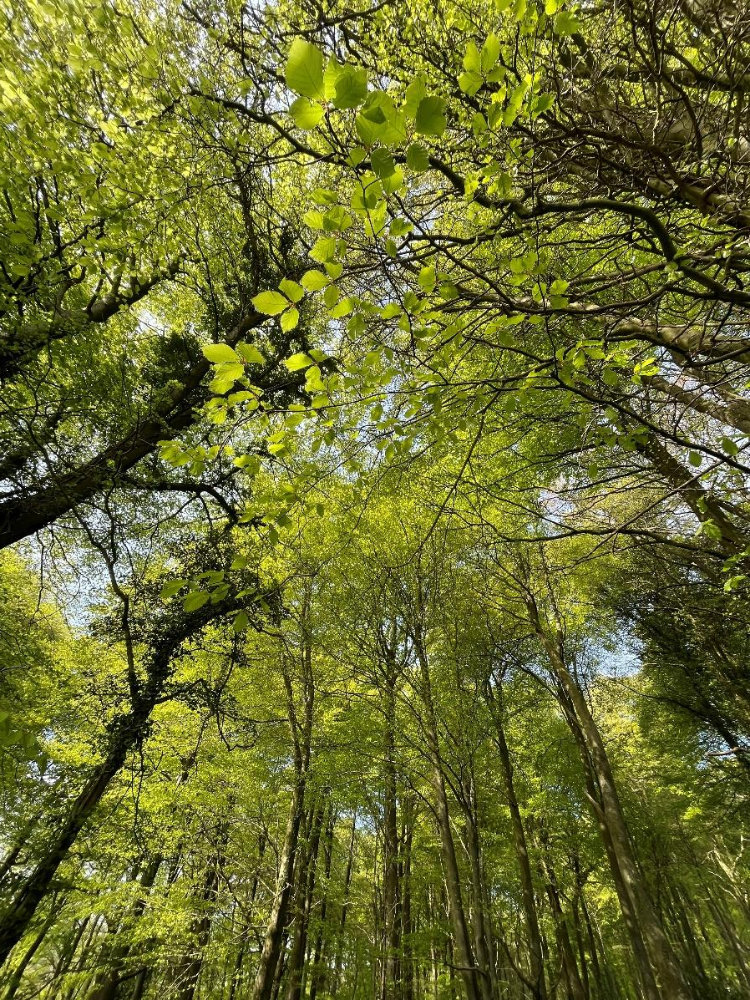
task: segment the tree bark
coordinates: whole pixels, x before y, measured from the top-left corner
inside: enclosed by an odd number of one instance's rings
[[[400,925],[399,914],[398,827],[397,812],[397,788],[395,762],[395,666],[392,661],[385,664],[383,697],[385,720],[384,773],[383,861],[382,926],[382,949],[380,994],[381,1000],[395,1000],[399,976],[399,965],[398,958]]]
[[[557,879],[549,848],[548,834],[543,824],[539,824],[539,840],[542,846],[542,866],[546,879],[546,890],[555,926],[555,931],[559,953],[567,987],[567,993],[570,1000],[586,1000],[586,993],[580,978],[567,924],[561,903]]]
[[[35,937],[15,967],[8,981],[6,992],[3,996],[3,1000],[13,1000],[20,986],[25,970],[42,944],[49,930],[59,913],[59,905],[55,905],[54,900],[50,912]]]
[[[353,872],[354,850],[355,837],[356,833],[357,813],[355,808],[352,819],[347,858],[347,863],[345,875],[343,897],[339,924],[337,929],[332,990],[333,995],[338,993],[340,982],[344,948],[344,940],[349,902],[349,896]]]
[[[324,884],[319,917],[319,924],[314,947],[312,967],[310,981],[309,1000],[317,1000],[318,993],[325,992],[327,983],[327,969],[325,965],[325,957],[328,943],[326,921],[328,910],[328,888],[331,872],[333,852],[333,839],[336,816],[335,811],[331,802],[326,830],[324,844]]]
[[[114,777],[120,772],[131,750],[146,733],[153,708],[161,696],[170,675],[170,665],[175,652],[186,639],[201,629],[211,620],[236,608],[228,603],[224,605],[208,604],[172,625],[151,648],[146,660],[146,680],[135,694],[129,713],[116,718],[107,728],[107,749],[103,762],[95,768],[81,791],[69,808],[66,815],[32,873],[22,882],[0,922],[0,966],[7,960],[9,953],[25,932],[58,869],[83,828],[103,797]]]
[[[126,941],[122,939],[126,931],[125,920],[120,925],[114,933],[115,943],[108,958],[102,956],[99,960],[100,970],[98,978],[99,980],[88,1000],[115,1000],[118,993],[118,988],[125,963],[131,950]],[[156,855],[149,863],[140,878],[141,889],[148,890],[153,886],[163,859],[160,855]],[[145,894],[136,901],[132,909],[132,917],[136,919],[143,913],[146,905]]]
[[[521,884],[522,900],[530,958],[530,982],[534,1000],[546,1000],[547,994],[542,946],[531,865],[525,831],[515,788],[513,767],[506,738],[501,702],[495,697],[490,682],[486,686],[486,698],[495,726],[495,741],[498,751],[509,810],[514,843]]]
[[[402,988],[403,1000],[415,1000],[415,974],[412,938],[413,930],[411,870],[414,827],[414,811],[412,798],[406,796],[402,813],[403,822],[402,849],[402,868],[400,873],[402,888],[401,925],[401,937],[403,954],[402,973]]]
[[[218,850],[215,858],[206,868],[202,887],[196,898],[199,910],[192,922],[190,934],[194,944],[177,965],[173,972],[173,981],[176,986],[176,997],[180,1000],[193,1000],[203,966],[205,950],[209,940],[213,913],[215,909],[220,873],[223,866],[228,836],[228,823],[223,821],[218,832]]]
[[[458,969],[469,1000],[481,1000],[482,994],[463,903],[460,874],[450,820],[450,812],[440,750],[437,721],[432,693],[428,660],[418,627],[413,637],[421,675],[421,694],[425,709],[427,742],[430,755],[430,783],[433,789],[434,801],[433,805],[439,833],[447,894],[449,918],[452,926]]]
[[[534,599],[530,597],[527,603],[532,623],[568,705],[566,716],[570,722],[572,712],[574,724],[578,727],[583,744],[579,743],[585,769],[590,769],[595,782],[596,799],[592,804],[596,809],[601,828],[605,828],[608,852],[621,904],[631,910],[642,936],[648,958],[657,982],[656,996],[671,1000],[689,1000],[691,994],[670,944],[659,921],[637,866],[609,760],[601,735],[581,689],[567,667],[560,633],[554,639],[542,624]],[[642,968],[646,988],[651,992],[646,969]]]
[[[472,773],[466,796],[466,845],[469,858],[471,874],[472,923],[476,961],[479,971],[478,980],[483,1000],[493,1000],[496,988],[494,964],[491,958],[493,951],[492,935],[485,907],[485,881],[482,863],[474,779]]]
[[[311,819],[307,850],[303,864],[300,868],[297,885],[299,895],[294,922],[294,932],[291,951],[288,962],[288,972],[286,994],[286,1000],[300,1000],[302,992],[304,967],[307,947],[310,914],[315,890],[317,861],[326,805],[327,795],[319,803]]]
[[[75,468],[48,475],[38,487],[0,502],[0,550],[40,530],[99,492],[103,487],[120,480],[139,462],[157,449],[160,441],[194,424],[200,409],[196,406],[204,380],[211,370],[211,363],[202,357],[181,377],[176,387],[164,393],[165,398],[154,410],[141,416],[121,439],[110,444],[94,457]],[[253,310],[226,333],[225,342],[232,346],[266,318]],[[283,383],[275,372],[274,363],[270,363],[256,378],[256,384],[271,393]]]
[[[289,663],[283,661],[283,674],[287,698],[287,709],[294,753],[295,775],[289,814],[280,863],[274,900],[263,943],[253,990],[253,1000],[271,1000],[279,986],[280,959],[282,955],[282,944],[288,921],[294,884],[301,825],[305,809],[305,793],[309,763],[314,701],[314,688],[309,641],[303,644],[301,663],[303,682],[304,719],[301,724],[298,718]]]

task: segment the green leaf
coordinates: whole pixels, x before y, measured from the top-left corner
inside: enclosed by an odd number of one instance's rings
[[[257,311],[266,315],[276,315],[282,312],[289,304],[288,298],[276,291],[264,291],[253,297],[252,302]]]
[[[232,626],[234,632],[237,633],[244,631],[248,627],[249,621],[247,613],[241,610],[234,618]]]
[[[415,122],[417,132],[424,135],[441,136],[445,130],[447,124],[444,112],[446,102],[442,97],[434,96],[428,96],[421,100],[417,109]]]
[[[554,103],[555,99],[554,94],[539,94],[534,100],[531,105],[531,114],[534,118],[550,109]]]
[[[336,84],[344,69],[344,65],[340,63],[333,54],[329,59],[325,67],[323,78],[323,86],[324,96],[326,101],[332,101],[335,95],[336,89]]]
[[[357,166],[365,159],[367,154],[365,149],[360,146],[356,146],[350,150],[347,159],[347,163],[353,167]]]
[[[187,585],[188,581],[184,579],[177,579],[166,583],[162,588],[161,593],[161,598],[166,600],[175,596],[181,589]]]
[[[320,263],[324,263],[331,260],[336,251],[336,240],[331,237],[321,237],[316,242],[310,251],[310,257]]]
[[[323,205],[328,205],[335,204],[338,199],[335,191],[328,189],[318,187],[312,193],[312,199],[316,204]]]
[[[488,128],[488,124],[485,118],[480,112],[476,112],[472,120],[472,131],[475,138],[479,138]]]
[[[306,375],[305,390],[312,393],[323,392],[325,389],[325,385],[322,380],[322,375],[319,367],[317,365],[310,367]]]
[[[467,71],[459,75],[458,82],[461,90],[469,96],[474,96],[479,90],[483,84],[483,78],[477,71]]]
[[[367,146],[372,146],[376,142],[381,142],[393,147],[406,139],[406,121],[402,112],[397,109],[391,95],[382,90],[373,90],[368,94],[365,102],[354,123],[360,140]]]
[[[408,167],[416,172],[423,172],[429,169],[430,164],[428,154],[424,147],[417,143],[413,143],[408,147],[406,155],[406,162]]]
[[[225,344],[212,344],[203,347],[202,351],[207,360],[214,364],[229,362],[237,362],[240,360],[238,354],[229,346]]]
[[[379,147],[373,150],[371,157],[372,168],[376,175],[382,179],[389,176],[395,172],[395,165],[392,154],[385,147]]]
[[[295,328],[298,324],[299,318],[299,311],[295,308],[291,308],[281,315],[281,328],[283,332],[288,332]]]
[[[245,568],[248,564],[248,558],[241,555],[237,555],[233,560],[230,567],[231,570],[241,570]]]
[[[511,93],[508,103],[503,115],[503,124],[510,127],[515,121],[520,111],[525,96],[530,86],[527,81],[523,81],[515,87]]]
[[[402,311],[401,306],[397,303],[390,303],[380,309],[381,318],[388,319],[401,315]]]
[[[203,591],[193,591],[184,599],[183,607],[186,612],[191,612],[199,609],[207,603],[210,597],[210,593]]]
[[[240,405],[245,402],[253,401],[257,402],[257,397],[255,393],[248,390],[240,390],[230,394],[226,401],[230,406]]]
[[[496,35],[492,32],[488,37],[481,51],[480,60],[481,69],[483,73],[487,73],[493,68],[499,57],[500,51],[500,41]]]
[[[323,82],[324,78],[324,61],[322,52],[315,46],[301,38],[296,38],[293,42],[290,50],[285,69],[285,79],[288,87],[295,92],[308,98],[319,100],[324,98]]]
[[[715,541],[721,541],[722,537],[721,529],[711,520],[707,520],[701,525],[700,532],[698,532]]]
[[[366,146],[370,146],[380,138],[384,121],[379,123],[375,122],[363,113],[359,113],[355,120],[355,126],[358,137]]]
[[[221,382],[226,383],[228,388],[238,379],[242,378],[244,374],[244,367],[238,356],[237,362],[228,363],[222,362],[216,371],[216,376],[212,383]]]
[[[290,372],[294,372],[303,370],[314,364],[313,360],[308,354],[301,352],[293,355],[284,361],[285,365]]]
[[[722,449],[730,456],[737,456],[739,449],[737,443],[729,437],[724,436],[721,440]]]
[[[355,108],[362,104],[367,96],[367,70],[350,66],[344,66],[336,80],[333,101],[336,108],[341,109]]]
[[[405,113],[411,117],[415,117],[420,103],[427,95],[427,90],[426,85],[421,76],[416,76],[406,89],[404,108]]]
[[[343,232],[353,224],[353,219],[342,206],[336,205],[327,212],[323,219],[323,227],[326,232]]]
[[[337,286],[330,284],[326,289],[323,296],[323,300],[325,305],[330,308],[337,302],[340,296],[340,292]]]
[[[555,16],[553,29],[555,34],[562,36],[566,36],[580,33],[581,29],[580,23],[572,12],[568,11],[561,11]]]
[[[435,287],[436,281],[436,270],[434,266],[426,266],[421,269],[418,279],[418,282],[421,288],[426,292],[430,292]]]
[[[480,53],[474,41],[470,41],[463,58],[463,66],[466,71],[471,72],[479,73],[481,66],[481,60]]]
[[[298,283],[285,277],[279,284],[280,289],[291,302],[296,303],[300,301],[304,295],[304,290]]]
[[[328,277],[322,272],[316,269],[312,269],[305,272],[301,279],[302,286],[309,292],[319,291],[325,287],[329,281]]]
[[[702,460],[700,454],[693,451],[691,451],[688,456],[689,461],[692,466],[697,467],[701,465]]]
[[[330,317],[336,319],[341,318],[349,314],[355,306],[355,300],[351,297],[347,297],[341,301],[330,310]]]
[[[241,343],[237,345],[237,351],[246,362],[252,364],[265,364],[265,359],[262,353],[253,345],[246,343]]]
[[[315,209],[311,209],[304,214],[303,221],[309,228],[317,230],[323,230],[325,225],[324,218],[324,214],[320,211]]]
[[[389,230],[391,237],[399,237],[411,232],[414,228],[412,223],[407,220],[400,217],[397,217],[390,223]]]
[[[289,108],[289,112],[296,126],[303,130],[308,130],[312,129],[320,122],[324,115],[324,109],[322,105],[312,101],[305,97],[298,97]]]
[[[257,348],[251,344],[237,344],[237,351],[248,364],[253,365],[264,365],[266,360]]]

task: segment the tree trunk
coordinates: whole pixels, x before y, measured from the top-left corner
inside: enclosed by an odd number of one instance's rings
[[[746,962],[746,950],[738,936],[731,920],[726,917],[721,908],[720,904],[716,902],[706,885],[706,895],[708,907],[713,917],[718,930],[734,955],[737,965],[738,972],[750,991],[750,969]]]
[[[450,820],[450,813],[439,743],[437,720],[432,695],[428,661],[424,647],[419,637],[415,635],[415,646],[421,673],[422,697],[425,709],[427,742],[431,761],[430,781],[434,795],[434,809],[439,833],[447,894],[449,919],[452,927],[458,968],[469,1000],[480,1000],[482,993],[478,980],[477,971],[463,904],[460,874]]]
[[[400,925],[399,912],[397,786],[395,763],[395,669],[392,663],[387,663],[385,670],[384,696],[385,730],[384,764],[383,877],[382,912],[382,948],[380,994],[381,1000],[396,1000],[396,993],[399,980],[399,967],[398,958]]]
[[[343,958],[345,928],[349,904],[349,895],[353,871],[354,849],[355,836],[356,832],[357,813],[356,808],[353,814],[350,834],[344,885],[344,891],[341,909],[340,921],[337,932],[336,949],[334,963],[334,973],[331,993],[334,995],[338,994]]]
[[[412,940],[413,929],[412,906],[411,862],[414,827],[413,804],[411,797],[406,797],[402,814],[403,821],[401,882],[402,886],[401,929],[401,937],[403,954],[402,973],[402,986],[403,1000],[414,1000],[415,994],[414,958]]]
[[[495,727],[495,740],[498,750],[511,820],[512,831],[521,884],[522,900],[530,958],[530,981],[534,1000],[546,1000],[547,994],[544,972],[543,954],[531,865],[523,822],[515,790],[513,766],[505,734],[501,703],[495,698],[490,684],[486,684],[486,699],[490,709]]]
[[[579,892],[578,899],[580,902],[580,908],[583,915],[587,938],[589,955],[592,969],[597,988],[597,995],[603,995],[604,987],[602,974],[598,956],[596,941],[582,885],[579,885]]]
[[[582,931],[580,916],[578,895],[575,894],[572,904],[572,916],[581,974],[581,980],[586,998],[590,997],[591,993],[591,989],[586,952]]]
[[[95,768],[82,790],[69,808],[67,814],[34,870],[22,883],[0,921],[0,967],[6,960],[11,950],[24,934],[40,902],[44,898],[57,871],[80,832],[100,802],[112,780],[122,768],[130,751],[145,734],[153,708],[161,696],[170,675],[170,663],[176,651],[186,639],[204,627],[210,620],[237,608],[227,602],[223,605],[209,605],[177,621],[151,649],[146,662],[146,679],[135,695],[130,711],[114,720],[108,728],[107,738],[108,748],[103,762]]]
[[[215,859],[208,865],[204,874],[203,884],[196,900],[199,910],[192,922],[190,933],[192,941],[190,951],[184,955],[174,970],[173,981],[177,987],[176,994],[177,1000],[193,1000],[203,965],[205,950],[209,940],[213,914],[216,907],[216,897],[228,839],[228,826],[225,820],[218,831],[218,849]]]
[[[304,718],[302,724],[298,719],[289,663],[285,659],[282,665],[287,701],[287,709],[294,753],[295,775],[289,815],[281,857],[274,901],[262,948],[253,991],[253,1000],[271,1000],[278,992],[280,983],[282,947],[290,913],[290,904],[293,891],[301,824],[304,816],[306,780],[310,761],[310,746],[313,716],[314,696],[310,644],[305,640],[302,651],[301,664],[303,683]]]
[[[53,898],[51,910],[34,939],[14,969],[8,981],[6,992],[3,996],[3,1000],[12,1000],[16,995],[26,969],[43,942],[50,928],[59,914],[60,905],[56,905]]]
[[[81,947],[81,951],[75,964],[75,969],[73,970],[75,974],[82,972],[86,965],[88,957],[92,949],[92,943],[97,935],[100,926],[103,921],[100,916],[95,915],[88,924],[88,931]],[[78,987],[72,985],[61,994],[63,1000],[70,1000],[78,991]]]
[[[117,774],[123,765],[129,748],[123,740],[119,740],[108,757],[96,770],[74,802],[62,826],[33,871],[22,884],[0,923],[0,966],[5,962],[14,946],[23,936],[36,911],[39,904],[46,894],[54,876],[85,823],[100,801],[113,777]]]
[[[286,924],[294,879],[294,871],[303,811],[305,784],[304,776],[299,776],[295,782],[281,857],[274,901],[267,927],[257,970],[253,992],[253,1000],[270,1000],[273,988],[274,978],[280,955],[283,932]]]
[[[327,795],[320,802],[313,814],[304,865],[300,868],[297,886],[299,896],[294,923],[294,935],[288,963],[288,973],[286,993],[286,1000],[300,1000],[302,994],[303,976],[307,946],[310,914],[315,890],[317,861],[321,834],[327,802]]]
[[[248,906],[248,914],[243,924],[240,934],[240,943],[234,963],[230,984],[228,1000],[234,1000],[238,988],[242,977],[242,969],[248,937],[252,926],[252,909],[254,905],[260,880],[259,871],[265,852],[267,837],[264,829],[259,836],[259,844],[258,867],[254,876]]]
[[[479,968],[478,980],[483,1000],[493,1000],[496,987],[493,964],[490,957],[492,953],[492,937],[488,919],[485,909],[485,882],[482,864],[475,793],[472,775],[467,797],[466,822],[467,851],[470,863],[473,912],[472,926],[474,934],[474,944],[477,964]]]
[[[60,980],[66,973],[75,956],[76,951],[90,919],[90,915],[76,923],[72,933],[62,949],[50,979],[50,985],[57,995],[62,995]]]
[[[603,740],[581,689],[566,665],[560,637],[553,639],[541,624],[535,603],[531,601],[529,607],[531,619],[546,653],[553,672],[572,710],[583,741],[583,762],[585,768],[591,768],[595,780],[597,817],[606,831],[608,852],[621,904],[628,903],[642,936],[648,958],[657,982],[655,995],[670,1000],[689,1000],[691,994],[670,944],[659,921],[634,858],[630,838]],[[647,971],[640,962],[647,994],[652,992]]]
[[[131,951],[131,947],[123,938],[126,929],[124,920],[115,934],[115,943],[108,958],[100,957],[99,964],[106,967],[100,969],[98,980],[89,1000],[115,1000],[118,994],[118,988],[123,970],[123,966]],[[147,890],[151,889],[155,881],[163,859],[160,855],[156,855],[149,863],[140,878],[140,885],[142,889]],[[143,914],[146,903],[145,894],[134,903],[132,910],[132,916],[136,919]]]
[[[567,987],[567,994],[570,1000],[586,1000],[586,994],[580,978],[569,933],[568,925],[561,904],[557,879],[549,848],[548,836],[544,826],[539,824],[539,840],[542,846],[542,865],[546,880],[546,890],[555,926],[556,940]]]
[[[5,881],[12,882],[11,874],[12,870],[16,863],[20,854],[27,842],[30,835],[41,818],[41,813],[37,812],[28,820],[24,824],[18,834],[10,850],[0,865],[0,887]]]
[[[324,962],[328,941],[326,935],[326,920],[328,909],[328,889],[331,871],[333,852],[333,839],[336,816],[335,811],[331,803],[324,843],[324,883],[322,899],[319,917],[319,925],[314,947],[312,969],[310,980],[309,1000],[317,1000],[318,993],[326,991],[327,971]]]

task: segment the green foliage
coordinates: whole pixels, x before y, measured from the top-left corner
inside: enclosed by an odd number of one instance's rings
[[[4,7],[0,48],[0,782],[2,869],[0,943],[12,944],[4,996],[233,998],[278,994],[290,1000],[525,997],[535,982],[575,997],[637,996],[739,1000],[746,992],[748,707],[748,437],[750,433],[744,60],[750,34],[743,8],[580,7],[555,0],[344,5],[161,5],[31,1]],[[263,978],[263,940],[280,947]]]
[[[300,38],[296,38],[292,44],[287,60],[285,70],[285,79],[288,87],[300,95],[312,99],[321,99],[325,96],[324,91],[324,58],[320,50],[310,43]]]

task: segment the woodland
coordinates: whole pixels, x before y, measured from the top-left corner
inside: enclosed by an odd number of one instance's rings
[[[750,993],[750,7],[732,0],[0,0],[0,1000],[740,1000]]]

